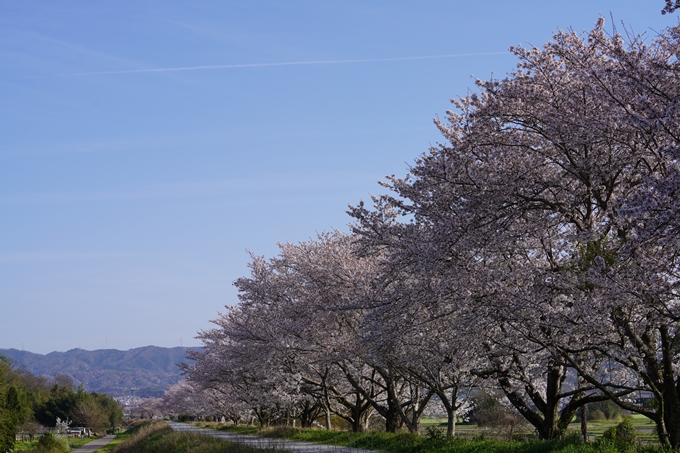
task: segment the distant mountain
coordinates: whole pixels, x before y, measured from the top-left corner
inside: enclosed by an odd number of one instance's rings
[[[168,348],[149,346],[124,351],[109,349],[90,351],[79,349],[74,349],[64,352],[53,352],[45,355],[11,349],[0,349],[0,354],[6,357],[15,364],[22,364],[31,374],[52,378],[57,373],[69,376],[78,385],[82,383],[87,391],[94,391],[114,396],[131,395],[133,387],[137,396],[145,397],[162,395],[165,389],[182,379],[177,363],[193,363],[185,358],[188,350],[201,350],[201,348],[186,348],[180,347]]]

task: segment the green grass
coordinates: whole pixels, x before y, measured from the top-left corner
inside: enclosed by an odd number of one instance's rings
[[[639,414],[633,414],[629,416],[637,432],[639,439],[645,443],[656,443],[658,439],[655,433],[655,424],[648,418]],[[620,418],[615,420],[592,420],[588,421],[588,433],[594,435],[599,439],[608,428],[616,426],[622,419]],[[456,424],[456,436],[471,439],[489,432],[489,430],[479,427],[475,424]],[[424,417],[421,421],[421,431],[425,432],[427,428],[431,427],[446,428],[446,418],[438,417]],[[578,433],[580,433],[580,422],[574,421],[569,426],[568,431]]]
[[[35,441],[16,442],[14,446],[14,451],[22,451],[29,450],[37,446],[38,442],[37,440]]]
[[[656,443],[658,439],[655,433],[656,426],[652,420],[640,414],[632,414],[630,418],[638,436],[638,439],[644,443]],[[588,432],[595,435],[597,437],[601,437],[605,430],[618,424],[622,420],[594,420],[588,422]],[[574,423],[569,427],[575,430],[580,430],[580,426],[578,423]]]
[[[291,439],[310,442],[397,453],[619,453],[611,443],[603,439],[589,444],[583,444],[578,437],[573,435],[564,440],[542,441],[538,440],[528,441],[504,441],[489,439],[449,439],[415,435],[404,432],[396,433],[375,432],[361,433],[352,433],[337,431],[315,430],[305,430],[281,427],[264,429],[258,432],[256,427],[222,427],[221,430],[236,431],[243,434],[257,434],[262,436]],[[650,453],[660,451],[655,447],[641,447],[636,451]]]
[[[131,437],[137,432],[141,425],[142,424],[138,424],[129,427],[125,430],[116,434],[116,436],[110,443],[96,451],[98,453],[107,453],[111,451],[118,445],[122,443]]]
[[[223,425],[212,423],[196,423],[203,427],[266,437],[282,438],[309,442],[399,453],[578,453],[617,453],[616,448],[608,441],[602,438],[602,434],[606,429],[619,423],[619,421],[589,421],[589,432],[596,434],[597,438],[595,442],[584,444],[579,439],[580,426],[577,422],[570,426],[571,433],[565,440],[544,441],[532,439],[521,441],[506,441],[488,438],[499,434],[492,431],[469,424],[457,425],[457,439],[446,439],[441,431],[432,435],[414,435],[406,432],[394,433],[377,432],[357,433],[316,429],[303,429],[288,427],[259,428],[255,426],[243,426]],[[631,419],[644,445],[638,447],[637,452],[661,452],[652,430],[655,425],[644,416],[634,415]],[[445,420],[427,419],[423,426],[423,432],[429,427],[445,428]]]
[[[73,450],[87,444],[88,443],[96,439],[95,437],[84,437],[80,438],[69,438],[69,444]]]

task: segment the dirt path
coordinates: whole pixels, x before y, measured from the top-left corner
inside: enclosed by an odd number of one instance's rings
[[[381,453],[374,451],[347,447],[318,444],[307,442],[279,439],[267,438],[201,428],[188,424],[173,422],[167,422],[174,431],[191,432],[207,435],[230,442],[244,444],[257,449],[273,449],[295,453]]]

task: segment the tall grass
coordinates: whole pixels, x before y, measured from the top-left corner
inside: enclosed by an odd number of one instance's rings
[[[128,439],[114,448],[110,453],[251,453],[264,452],[277,453],[276,450],[258,450],[242,445],[234,444],[205,435],[196,433],[176,432],[164,423],[159,421],[141,424]]]
[[[111,451],[118,453],[124,453],[138,451],[138,447],[141,443],[150,441],[149,439],[164,431],[172,431],[168,426],[168,425],[161,421],[153,421],[151,422],[141,424],[131,429],[131,436],[126,440],[117,446]]]

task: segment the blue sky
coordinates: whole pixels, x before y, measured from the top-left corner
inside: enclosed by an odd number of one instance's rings
[[[226,306],[238,301],[231,281],[247,273],[248,250],[270,256],[277,252],[276,242],[304,240],[330,228],[347,229],[346,207],[383,191],[376,182],[390,174],[404,175],[413,159],[441,140],[432,119],[445,116],[451,98],[473,90],[473,78],[503,77],[517,62],[507,51],[509,45],[543,45],[557,28],[589,30],[601,14],[640,33],[653,34],[677,22],[677,14],[661,16],[662,1],[420,1],[233,1],[3,2],[0,8],[0,346],[42,353],[79,347],[87,349],[198,345],[193,337]]]

